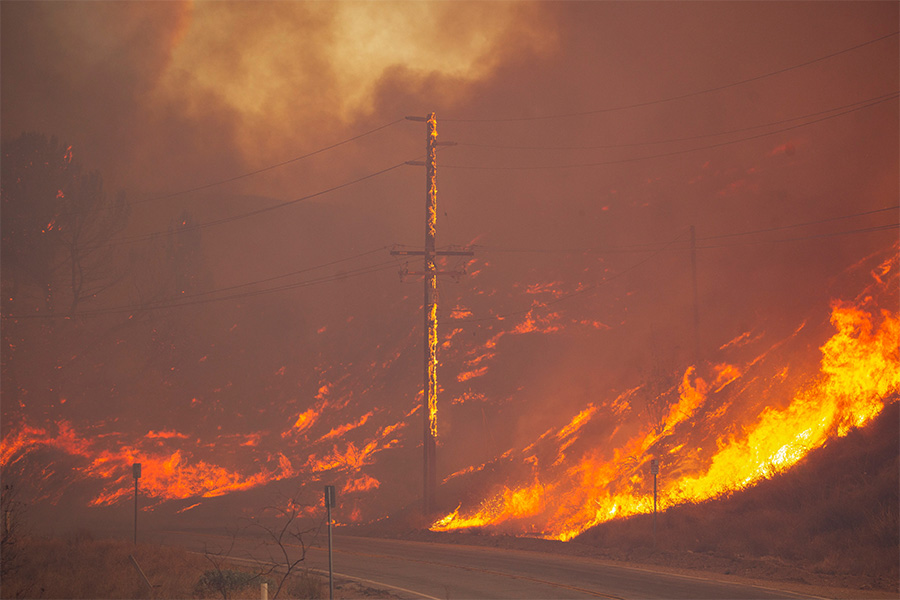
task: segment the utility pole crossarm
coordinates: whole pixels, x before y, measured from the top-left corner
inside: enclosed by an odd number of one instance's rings
[[[474,251],[437,251],[433,253],[436,256],[474,256]],[[422,251],[398,250],[391,250],[389,254],[397,256],[424,256],[426,252]]]

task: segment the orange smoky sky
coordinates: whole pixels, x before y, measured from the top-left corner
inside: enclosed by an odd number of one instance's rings
[[[4,144],[29,131],[57,137],[86,169],[100,171],[108,197],[123,191],[132,208],[127,225],[112,242],[111,284],[60,326],[32,318],[42,305],[4,278],[4,344],[2,423],[5,464],[39,471],[36,497],[80,506],[114,504],[126,496],[131,461],[144,461],[159,511],[175,500],[193,519],[210,503],[274,485],[332,480],[348,497],[346,509],[373,519],[420,493],[422,360],[421,263],[389,255],[394,244],[419,250],[423,242],[423,172],[425,124],[405,119],[436,114],[439,147],[437,246],[472,245],[474,258],[447,257],[438,268],[467,274],[441,278],[439,290],[439,481],[454,473],[498,473],[513,447],[524,458],[512,470],[533,489],[531,444],[560,442],[553,469],[563,473],[578,453],[642,429],[641,391],[663,370],[672,384],[705,393],[690,410],[750,423],[764,408],[767,380],[789,384],[818,369],[819,348],[830,337],[832,306],[896,275],[884,262],[897,239],[900,5],[888,2],[154,2],[0,2],[0,124]],[[883,305],[863,304],[877,324],[884,309],[896,320],[896,298],[886,291]],[[761,394],[749,400],[731,391],[741,386]],[[671,418],[672,430],[693,423]]]
[[[445,105],[466,98],[472,83],[490,78],[513,54],[542,57],[555,49],[556,33],[541,22],[546,9],[534,4],[476,3],[458,7],[450,3],[271,2],[73,3],[50,5],[30,3],[5,9],[4,48],[4,135],[14,135],[23,127],[42,127],[79,142],[87,156],[111,163],[126,176],[143,178],[163,189],[160,173],[192,184],[200,174],[234,166],[262,166],[294,155],[297,149],[316,147],[382,115],[386,82],[399,79],[406,93],[428,98],[436,87]],[[426,108],[408,101],[389,108],[422,112]],[[184,160],[194,153],[205,155],[201,161]]]

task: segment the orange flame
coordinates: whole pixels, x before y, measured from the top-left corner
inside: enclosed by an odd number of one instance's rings
[[[880,413],[886,402],[895,401],[900,387],[900,317],[887,311],[871,311],[838,302],[832,306],[831,323],[837,332],[821,346],[820,376],[794,392],[786,407],[766,407],[742,430],[716,438],[714,453],[704,461],[689,446],[670,443],[675,431],[704,429],[706,420],[720,415],[727,405],[715,410],[704,408],[709,394],[720,392],[742,376],[742,368],[724,363],[716,365],[712,386],[696,375],[694,366],[687,369],[680,384],[680,399],[669,408],[662,433],[642,431],[615,450],[611,459],[595,449],[584,451],[578,459],[566,460],[562,452],[573,445],[575,434],[595,415],[596,407],[589,406],[556,432],[559,458],[529,484],[502,487],[473,510],[462,511],[458,508],[430,526],[436,531],[507,524],[519,532],[534,532],[544,537],[567,540],[595,524],[615,518],[653,510],[645,479],[652,448],[669,456],[671,479],[661,473],[661,497],[671,502],[703,500],[746,485],[796,463],[811,450],[824,444],[829,437],[845,435],[851,428],[862,426]],[[531,453],[534,443],[523,451],[523,462],[538,462]],[[631,394],[627,391],[610,404],[612,412]],[[725,346],[741,346],[751,335],[743,334]],[[783,369],[772,381],[782,383],[785,379]]]

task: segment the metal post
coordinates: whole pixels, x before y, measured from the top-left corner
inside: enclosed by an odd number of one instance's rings
[[[653,530],[654,542],[656,537],[657,513],[657,483],[658,475],[654,473],[654,507],[653,526]]]
[[[424,268],[425,350],[424,354],[425,370],[423,401],[424,424],[423,449],[424,456],[423,475],[423,510],[426,517],[433,511],[436,489],[436,434],[437,388],[436,375],[437,333],[436,270],[435,261],[436,205],[436,140],[437,136],[435,115],[432,111],[428,117],[426,135],[426,218],[424,260]]]
[[[333,545],[332,528],[331,507],[329,503],[327,510],[328,530],[328,552],[329,574],[329,599],[333,600],[334,596],[333,569]]]
[[[141,463],[133,463],[133,472],[135,488],[134,495],[134,544],[137,544],[138,514],[139,481],[141,474]]]
[[[650,469],[653,476],[653,540],[655,546],[656,540],[657,510],[657,478],[659,470],[659,459],[651,459],[650,464]]]
[[[152,596],[153,586],[137,562],[133,555],[128,555],[133,565],[138,572],[142,578]]]
[[[329,576],[329,599],[333,600],[334,596],[333,569],[333,548],[332,525],[332,516],[331,509],[336,503],[335,490],[334,486],[325,486],[325,502],[327,513],[328,539],[328,554]]]
[[[267,582],[262,582],[261,585],[260,592],[260,596],[261,600],[268,600],[268,586]]]

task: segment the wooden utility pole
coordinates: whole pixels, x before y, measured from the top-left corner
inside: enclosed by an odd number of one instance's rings
[[[426,182],[425,239],[424,251],[391,251],[391,255],[424,255],[424,353],[423,430],[423,511],[426,517],[435,510],[436,485],[437,393],[437,348],[438,344],[437,325],[437,274],[435,260],[437,256],[471,256],[475,254],[470,251],[437,251],[435,246],[437,209],[436,162],[436,146],[441,145],[452,145],[452,143],[441,144],[437,142],[437,128],[434,112],[427,117],[405,117],[409,120],[426,123]],[[410,162],[415,165],[420,163]]]

